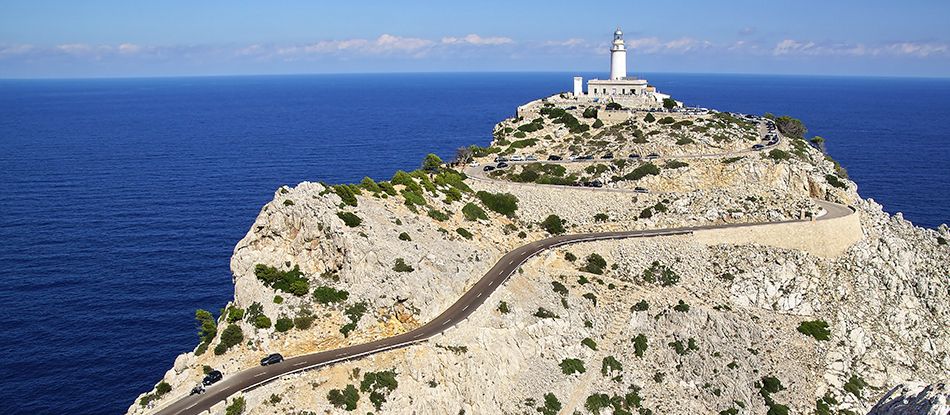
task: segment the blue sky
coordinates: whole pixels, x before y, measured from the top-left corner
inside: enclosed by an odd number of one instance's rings
[[[484,71],[607,71],[607,49],[613,29],[621,25],[631,48],[628,65],[633,72],[673,72],[919,76],[949,77],[950,69],[950,2],[910,0],[902,2],[872,0],[776,1],[581,2],[575,1],[295,1],[177,1],[147,2],[90,0],[86,1],[0,0],[0,77],[11,78],[375,72]]]

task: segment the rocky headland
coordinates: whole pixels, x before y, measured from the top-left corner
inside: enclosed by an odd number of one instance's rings
[[[131,404],[128,414],[154,413],[189,394],[210,369],[221,371],[225,377],[259,365],[260,358],[272,352],[291,357],[353,345],[412,331],[446,310],[507,252],[550,235],[784,222],[667,236],[575,243],[544,251],[527,261],[469,317],[424,342],[279,377],[214,404],[211,413],[284,414],[367,413],[468,414],[523,413],[560,414],[785,414],[946,414],[950,356],[950,250],[947,226],[924,230],[857,194],[857,186],[794,118],[757,117],[708,111],[648,111],[579,104],[555,96],[537,102],[495,126],[492,145],[459,150],[459,163],[444,164],[431,155],[416,172],[397,172],[389,181],[342,185],[308,182],[278,189],[233,253],[234,298],[221,313],[197,312],[200,332],[196,350],[180,355],[158,384]],[[827,213],[819,200],[850,206],[853,214],[823,221]],[[782,140],[752,151],[774,124]],[[523,160],[486,172],[498,157]]]

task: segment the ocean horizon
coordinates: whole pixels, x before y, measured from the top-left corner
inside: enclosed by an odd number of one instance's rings
[[[193,312],[201,307],[216,313],[233,297],[229,261],[234,245],[245,235],[261,208],[280,186],[306,181],[357,182],[365,176],[384,181],[397,170],[414,170],[428,152],[450,159],[457,147],[489,144],[493,125],[512,115],[519,104],[570,89],[572,72],[414,72],[375,74],[258,75],[60,79],[0,79],[0,261],[9,265],[0,292],[8,327],[0,335],[3,387],[0,391],[0,413],[58,413],[96,414],[124,412],[137,396],[157,383],[178,355],[198,345]],[[950,198],[945,181],[950,168],[950,135],[940,122],[950,117],[950,78],[808,75],[644,73],[652,85],[689,105],[734,112],[787,114],[803,120],[811,134],[825,137],[829,154],[846,168],[863,198],[873,198],[891,213],[900,212],[916,225],[933,228],[950,221]],[[603,73],[578,73],[586,79]]]

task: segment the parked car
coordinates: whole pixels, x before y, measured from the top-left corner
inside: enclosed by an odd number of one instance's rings
[[[494,161],[497,163],[498,162],[504,162],[509,160],[506,157],[502,156],[497,156]]]
[[[525,159],[525,157],[520,155],[515,155],[511,157],[509,161],[524,161]]]
[[[483,171],[487,172],[495,170],[495,167],[490,165],[487,165],[483,167]]]
[[[586,155],[578,157],[578,160],[592,160],[593,158],[593,156],[591,155]]]
[[[628,158],[633,159],[639,159],[640,157],[640,155],[636,153],[633,153],[629,155]]]
[[[203,386],[209,386],[219,381],[223,378],[223,373],[218,370],[212,370],[206,375],[202,381]]]
[[[260,362],[262,366],[266,366],[282,362],[284,359],[281,354],[277,353],[273,353],[263,358]]]
[[[634,191],[637,193],[647,193],[649,192],[648,189],[647,189],[643,187],[635,187]]]
[[[603,155],[602,159],[613,159],[613,154],[611,153],[605,153],[607,154]]]
[[[761,144],[756,144],[752,146],[752,150],[757,151],[763,150],[765,146]]]
[[[189,395],[195,395],[204,393],[205,391],[204,385],[199,384],[192,388]]]
[[[560,156],[556,155],[551,155],[546,159],[549,161],[560,161],[564,159]]]
[[[590,187],[594,187],[598,188],[603,187],[603,183],[599,180],[594,180],[590,182]]]
[[[477,167],[478,165],[478,163],[474,161],[473,161],[469,163],[469,166],[472,167]]]
[[[505,168],[509,166],[508,163],[504,162],[497,163],[496,168],[502,169],[500,168]]]
[[[644,158],[647,160],[655,160],[659,158],[660,156],[656,153],[650,153]]]
[[[575,155],[572,155],[568,157],[569,162],[570,161],[574,161],[578,160],[579,156]]]

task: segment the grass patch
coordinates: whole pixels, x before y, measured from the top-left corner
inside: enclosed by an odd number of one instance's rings
[[[797,330],[801,333],[814,338],[819,341],[825,341],[830,340],[831,334],[828,323],[822,320],[814,320],[810,321],[804,321],[798,326]]]
[[[483,191],[478,191],[476,196],[488,209],[506,216],[511,217],[513,216],[518,207],[517,204],[518,200],[516,196],[506,193],[491,193]]]
[[[262,264],[255,265],[255,276],[264,283],[264,285],[278,290],[290,293],[296,296],[301,296],[309,293],[309,283],[297,265],[292,269],[285,271]]]
[[[346,226],[351,227],[357,227],[362,223],[362,219],[355,214],[351,212],[339,211],[341,212],[337,212],[337,216],[343,221]]]
[[[565,358],[559,365],[563,374],[567,375],[571,375],[575,373],[584,373],[587,371],[582,360],[570,358]]]
[[[393,271],[400,272],[408,273],[414,271],[413,267],[407,264],[403,258],[397,258],[394,263]]]

